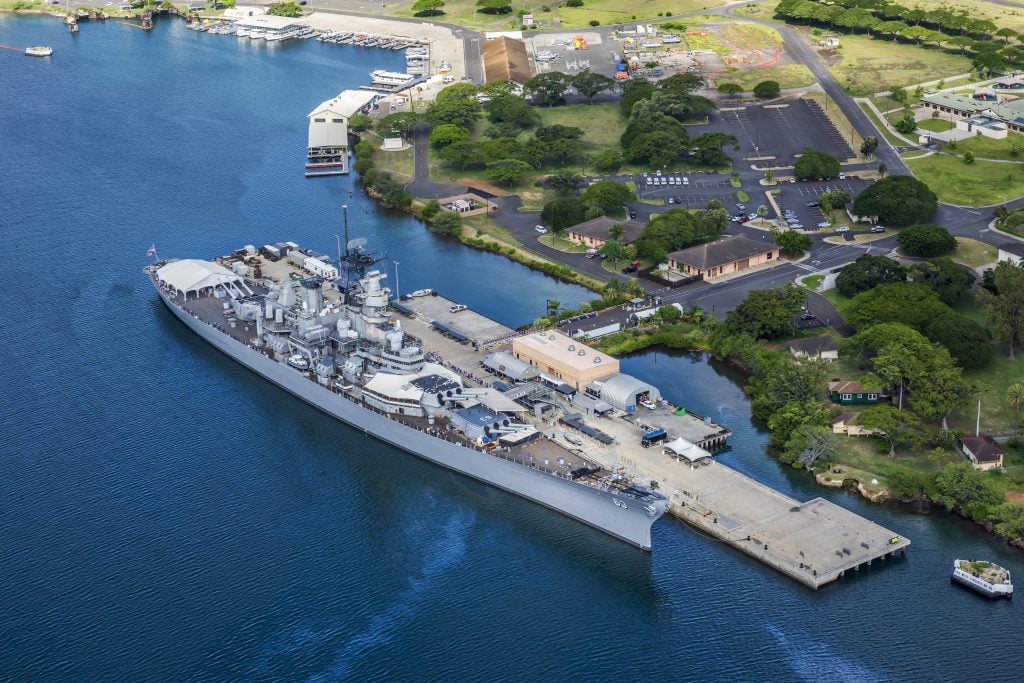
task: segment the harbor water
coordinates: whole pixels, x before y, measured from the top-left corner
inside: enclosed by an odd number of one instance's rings
[[[510,326],[541,316],[548,298],[570,306],[593,296],[502,259],[439,239],[407,216],[381,211],[363,197],[353,178],[303,178],[307,111],[338,91],[367,83],[370,69],[400,69],[402,54],[307,42],[271,45],[187,31],[183,22],[160,20],[150,34],[111,21],[85,24],[74,39],[56,19],[0,15],[0,45],[55,47],[50,59],[0,53],[0,227],[5,240],[0,282],[5,304],[0,323],[8,358],[0,367],[0,537],[5,542],[0,558],[0,680],[558,680],[1017,680],[1020,668],[1020,609],[1011,602],[989,602],[949,583],[953,557],[989,558],[1024,577],[1023,556],[967,522],[942,514],[870,504],[846,492],[820,489],[809,477],[771,460],[734,371],[697,354],[642,353],[622,360],[623,370],[655,383],[673,400],[732,428],[732,448],[720,460],[801,500],[824,496],[912,539],[906,558],[887,561],[814,592],[668,517],[654,525],[654,553],[645,554],[569,519],[391,448],[328,418],[235,364],[187,331],[160,303],[142,272],[151,243],[163,257],[210,257],[247,244],[290,239],[330,254],[341,230],[340,206],[349,205],[352,233],[385,250],[403,291],[431,287]]]

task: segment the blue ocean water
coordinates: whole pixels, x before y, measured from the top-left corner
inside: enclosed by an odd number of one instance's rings
[[[183,328],[159,303],[141,272],[151,242],[163,256],[211,256],[247,244],[287,238],[331,253],[340,226],[340,205],[349,204],[353,229],[399,261],[402,290],[432,287],[512,326],[539,316],[548,297],[572,305],[590,295],[506,261],[437,239],[413,219],[375,209],[350,178],[304,180],[305,114],[340,89],[364,84],[369,69],[399,67],[402,55],[308,42],[271,46],[187,31],[181,22],[160,21],[152,34],[115,23],[86,24],[74,39],[52,18],[0,16],[0,45],[53,45],[49,60],[0,51],[0,233],[3,237],[1,334],[9,349],[0,368],[0,540],[0,680],[637,680],[654,678],[709,680],[1011,680],[1020,672],[1020,612],[1012,603],[990,603],[948,584],[949,565],[956,556],[991,558],[1022,574],[1021,555],[958,519],[869,504],[846,493],[827,491],[772,460],[733,373],[699,355],[646,353],[623,360],[624,371],[658,382],[668,396],[733,428],[733,449],[723,461],[798,498],[827,497],[913,539],[909,554],[815,593],[667,517],[655,525],[653,554],[644,554],[568,519],[390,448],[323,416],[230,361]]]

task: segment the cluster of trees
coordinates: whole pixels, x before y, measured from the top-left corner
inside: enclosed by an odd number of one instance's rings
[[[411,10],[414,16],[419,17],[436,16],[443,15],[444,11],[441,9],[445,4],[444,0],[416,0],[412,5]]]
[[[1008,41],[1024,42],[1024,37],[1009,27],[999,27],[991,20],[971,17],[966,11],[952,11],[948,9],[922,10],[880,0],[834,0],[828,3],[811,0],[783,0],[776,6],[776,16],[790,21],[826,27],[831,30],[855,33],[863,32],[879,39],[901,41],[918,45],[929,43],[950,48],[964,54],[969,50],[974,56],[974,67],[981,72],[1001,71],[1024,64],[1024,50]]]
[[[948,255],[957,249],[957,241],[948,230],[936,224],[919,224],[901,230],[898,236],[898,242],[902,250],[909,255],[920,257],[931,257]]]
[[[364,140],[359,142],[354,149],[356,160],[353,164],[353,169],[361,174],[361,182],[370,194],[377,197],[382,205],[389,208],[406,208],[411,205],[412,197],[405,189],[401,183],[394,179],[390,173],[380,171],[374,167],[372,158],[374,150],[372,144]]]
[[[728,213],[717,200],[713,200],[703,212],[697,212],[681,209],[675,209],[653,216],[646,225],[636,246],[638,255],[653,262],[662,263],[669,252],[680,249],[715,238],[722,234],[728,225],[729,218]]]
[[[625,206],[636,199],[636,194],[625,185],[608,180],[598,181],[587,187],[581,194],[578,189],[583,179],[575,173],[562,172],[548,177],[545,181],[546,185],[556,190],[559,196],[546,204],[541,213],[542,222],[557,235],[569,227],[602,215],[624,216]]]
[[[859,216],[875,216],[883,223],[895,226],[906,226],[927,221],[937,211],[937,197],[926,185],[912,176],[888,176],[872,184],[857,196],[853,204],[853,212]]]
[[[270,5],[267,9],[267,14],[276,16],[289,17],[296,17],[301,16],[303,12],[301,7],[297,2],[289,0],[289,1],[275,3]]]
[[[691,140],[683,123],[707,115],[715,107],[710,101],[692,93],[703,86],[702,80],[694,74],[678,74],[655,83],[642,79],[629,80],[624,86],[620,106],[622,113],[628,117],[628,124],[620,139],[625,158],[634,163],[649,164],[656,167],[663,167],[675,162],[689,149],[692,163],[717,168],[728,166],[731,161],[721,148],[727,145],[735,145],[737,141],[734,136],[720,133],[709,133]]]

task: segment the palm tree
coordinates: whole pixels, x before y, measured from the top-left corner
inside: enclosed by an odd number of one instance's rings
[[[989,386],[982,382],[976,382],[971,385],[970,389],[971,393],[977,396],[976,430],[975,437],[980,436],[981,399],[983,394],[989,390]]]
[[[1018,423],[1020,422],[1020,415],[1021,407],[1024,406],[1024,383],[1017,381],[1010,385],[1007,390],[1007,398],[1010,403],[1015,409]]]

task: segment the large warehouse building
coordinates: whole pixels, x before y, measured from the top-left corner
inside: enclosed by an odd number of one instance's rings
[[[579,391],[589,383],[620,373],[618,360],[599,352],[594,349],[555,330],[549,330],[515,338],[512,343],[512,354],[515,358],[527,362],[552,379],[566,384]]]

